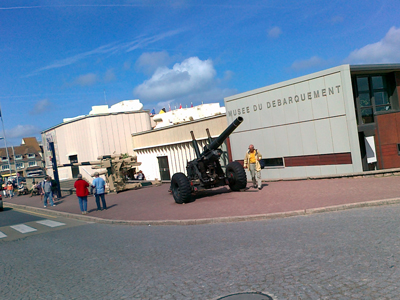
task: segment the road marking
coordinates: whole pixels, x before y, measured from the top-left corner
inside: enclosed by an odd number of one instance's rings
[[[17,225],[10,226],[10,227],[17,231],[21,233],[27,233],[36,231],[38,230],[34,228],[27,225],[21,224]]]
[[[67,224],[59,222],[58,222],[51,220],[40,220],[42,221],[37,221],[35,222],[46,226],[54,228],[53,227],[63,226]]]
[[[0,230],[0,238],[4,238],[8,236],[6,235],[2,232]]]

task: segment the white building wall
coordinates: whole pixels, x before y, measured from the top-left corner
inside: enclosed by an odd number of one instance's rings
[[[157,147],[152,147],[144,149],[136,149],[135,152],[137,153],[138,161],[142,163],[139,169],[142,170],[146,177],[146,179],[152,180],[156,179],[160,179],[160,174],[158,162],[158,157],[167,156],[169,165],[170,177],[172,178],[173,174],[179,172],[186,173],[186,168],[187,162],[193,160],[196,156],[191,142],[185,142],[172,145],[168,145]],[[203,147],[207,144],[207,140],[198,140],[200,152],[202,152]],[[223,145],[221,150],[226,151],[226,147],[227,146]]]
[[[226,98],[225,101],[228,123],[232,122],[239,115],[243,117],[244,121],[230,137],[233,160],[243,160],[249,144],[253,144],[262,154],[264,158],[290,157],[351,152],[352,164],[296,167],[284,167],[262,170],[262,179],[302,177],[324,175],[362,171],[354,104],[349,66],[345,65],[331,69]]]
[[[143,112],[125,113],[119,113],[88,116],[68,122],[59,125],[42,133],[42,139],[44,144],[46,163],[48,170],[48,174],[52,174],[51,164],[48,158],[50,154],[47,143],[46,136],[52,136],[55,144],[58,165],[69,164],[69,156],[77,154],[79,162],[96,161],[98,156],[123,153],[134,154],[131,134],[141,131],[151,129],[148,112],[144,111]],[[61,179],[72,178],[71,167],[60,167],[59,174]],[[86,172],[81,175],[90,179]]]

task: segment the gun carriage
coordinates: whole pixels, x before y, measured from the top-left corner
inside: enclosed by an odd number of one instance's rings
[[[188,162],[186,167],[187,175],[180,172],[173,175],[170,189],[176,203],[181,204],[190,202],[192,198],[192,193],[203,190],[221,186],[228,185],[232,191],[238,191],[245,188],[247,184],[247,177],[242,165],[238,162],[232,162],[227,165],[225,174],[222,168],[219,160],[223,151],[219,148],[225,140],[243,121],[243,117],[238,117],[216,139],[212,140],[209,130],[206,129],[209,143],[204,147],[203,152],[200,153],[199,147],[192,130],[191,133],[193,147],[197,158]]]

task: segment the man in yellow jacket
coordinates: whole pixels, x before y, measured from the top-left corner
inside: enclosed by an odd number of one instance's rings
[[[248,168],[250,172],[252,179],[254,187],[255,188],[259,187],[258,188],[260,191],[262,187],[261,180],[261,166],[259,162],[260,159],[262,159],[262,155],[259,153],[257,149],[254,149],[254,145],[249,145],[249,149],[246,153],[244,161],[244,168],[246,169]]]

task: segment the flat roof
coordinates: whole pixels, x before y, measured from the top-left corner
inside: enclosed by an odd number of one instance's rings
[[[350,70],[350,74],[364,74],[383,73],[387,73],[395,71],[400,71],[400,64],[366,64],[352,65],[344,64],[338,66],[326,69],[316,72],[305,75],[276,83],[244,92],[227,97],[224,98],[225,103],[239,99],[248,96],[291,85],[298,82],[305,81],[312,79],[319,76],[323,76],[332,73],[346,70]]]
[[[169,129],[174,127],[183,126],[199,122],[210,119],[226,116],[226,113],[220,113],[220,114],[202,118],[191,121],[184,121],[180,123],[167,126],[155,129],[134,133],[131,134],[131,136],[137,136],[150,133],[164,130]]]
[[[123,112],[103,113],[99,114],[87,115],[80,116],[73,118],[71,118],[71,120],[64,122],[61,123],[51,127],[42,131],[41,130],[41,134],[46,133],[46,132],[54,129],[63,125],[71,123],[82,120],[88,118],[103,116],[111,115],[126,114],[145,113],[149,114],[150,112],[150,110],[142,110],[138,111],[127,111]]]
[[[400,64],[362,64],[358,65],[350,65],[350,70],[352,74],[355,73],[375,73],[379,72],[380,73],[386,73],[396,71],[400,71]]]

